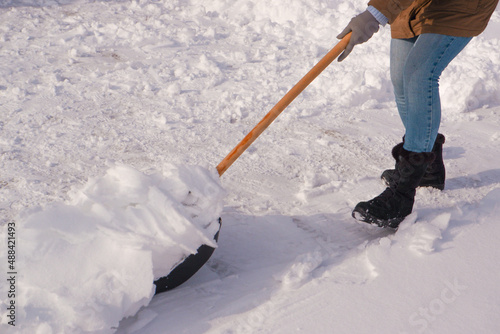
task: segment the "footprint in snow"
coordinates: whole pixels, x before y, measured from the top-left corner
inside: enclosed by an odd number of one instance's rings
[[[280,281],[283,287],[287,289],[296,289],[303,285],[309,281],[311,277],[313,272],[319,267],[320,267],[324,259],[320,251],[315,251],[315,252],[304,254],[298,256],[293,264],[280,276],[275,279]]]

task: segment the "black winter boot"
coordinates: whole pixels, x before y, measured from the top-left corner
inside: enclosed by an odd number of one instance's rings
[[[358,220],[383,227],[397,228],[404,218],[409,215],[412,211],[416,189],[419,185],[428,167],[433,161],[435,157],[434,153],[418,153],[407,151],[401,146],[392,150],[397,158],[396,170],[399,176],[397,181],[385,190],[382,194],[367,202],[361,202],[357,204],[352,213],[353,217]]]
[[[435,155],[435,159],[428,167],[418,187],[432,187],[438,189],[443,190],[445,186],[445,178],[446,174],[443,159],[442,149],[445,142],[445,138],[443,134],[438,134],[432,150]],[[399,177],[397,169],[392,169],[386,170],[382,173],[381,178],[387,186],[390,186],[396,182]],[[397,166],[397,158],[394,154],[395,149],[397,151],[399,146],[403,147],[404,141],[403,137],[403,142],[396,145],[393,149],[393,155],[396,161]]]

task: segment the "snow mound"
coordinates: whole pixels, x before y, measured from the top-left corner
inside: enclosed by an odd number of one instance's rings
[[[142,305],[147,305],[154,294],[153,280],[166,275],[187,256],[194,253],[200,245],[205,244],[216,247],[213,237],[218,229],[218,218],[222,210],[223,191],[218,182],[218,175],[197,166],[169,166],[161,173],[147,175],[127,166],[121,165],[109,168],[105,175],[91,180],[81,189],[72,192],[69,204],[57,203],[28,213],[17,223],[22,233],[18,234],[20,276],[18,285],[19,299],[24,306],[18,317],[21,333],[79,333],[83,332],[112,333],[121,319],[136,313]]]

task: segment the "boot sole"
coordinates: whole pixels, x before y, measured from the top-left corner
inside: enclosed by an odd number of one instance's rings
[[[381,219],[372,215],[362,208],[356,207],[352,213],[352,217],[357,220],[363,222],[380,227],[385,228],[397,229],[399,225],[406,217],[399,217],[388,219]]]

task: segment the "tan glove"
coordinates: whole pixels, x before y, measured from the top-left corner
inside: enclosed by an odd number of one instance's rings
[[[336,38],[341,39],[350,32],[353,31],[349,42],[346,48],[342,54],[338,58],[339,62],[345,59],[351,52],[355,45],[364,43],[370,39],[373,35],[373,34],[379,30],[379,23],[375,17],[369,12],[365,11],[351,19],[351,20],[344,30]]]

